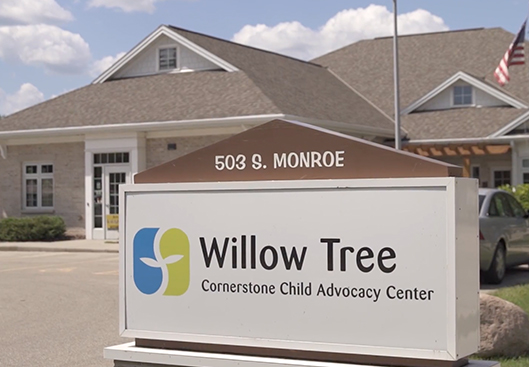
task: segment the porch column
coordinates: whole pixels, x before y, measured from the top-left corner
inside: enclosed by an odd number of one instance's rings
[[[463,159],[463,177],[469,178],[471,172],[470,157],[466,156],[464,156]]]

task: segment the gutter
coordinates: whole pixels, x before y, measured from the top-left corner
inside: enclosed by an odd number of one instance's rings
[[[524,140],[529,140],[529,135],[513,135],[511,136],[492,137],[478,138],[468,138],[446,139],[431,139],[415,140],[403,141],[403,145],[418,145],[423,144],[427,145],[444,144],[448,145],[465,144],[472,144],[489,143],[494,144],[501,143],[505,143]]]
[[[71,127],[23,130],[0,132],[0,139],[8,139],[34,137],[76,135],[115,132],[134,132],[138,131],[145,132],[157,130],[168,130],[194,128],[225,127],[239,126],[246,123],[255,124],[264,123],[274,119],[285,119],[285,114],[272,114],[268,115],[260,115],[237,117],[190,120],[152,122],[130,123],[103,125],[98,125]]]
[[[11,139],[37,137],[53,137],[102,133],[125,132],[144,132],[166,130],[195,129],[206,128],[239,127],[242,125],[258,125],[276,119],[293,120],[307,123],[329,129],[353,134],[368,135],[375,135],[383,137],[389,137],[393,136],[391,131],[384,129],[346,123],[306,118],[300,116],[281,114],[269,114],[265,115],[239,116],[235,117],[205,119],[130,123],[56,128],[23,130],[0,132],[0,141]]]
[[[381,137],[394,137],[394,133],[393,130],[386,129],[348,123],[338,122],[327,120],[321,120],[293,115],[285,115],[285,119],[290,120],[302,122],[332,130],[338,130],[341,132],[358,134],[371,135],[375,135]]]

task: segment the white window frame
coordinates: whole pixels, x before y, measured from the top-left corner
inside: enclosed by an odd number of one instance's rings
[[[459,107],[464,107],[475,106],[475,88],[471,85],[454,85],[451,89],[451,103],[452,107],[458,108]],[[469,104],[455,104],[455,89],[459,87],[467,87],[471,88],[471,103]]]
[[[22,199],[22,204],[23,212],[38,212],[47,213],[54,212],[55,204],[55,181],[54,177],[55,169],[55,165],[51,162],[24,162],[23,166]],[[52,183],[53,201],[52,206],[42,206],[42,179],[51,179]],[[37,206],[27,206],[27,179],[37,179]],[[42,166],[46,166],[50,164],[53,168],[53,173],[42,173]],[[33,174],[27,174],[27,166],[37,166],[37,173]]]
[[[510,176],[511,186],[513,183],[513,174],[512,167],[510,166],[495,166],[491,168],[491,178],[490,182],[489,187],[494,188],[496,188],[495,183],[495,172],[502,171],[510,171]]]
[[[177,70],[181,69],[180,68],[180,49],[177,44],[174,44],[170,45],[166,45],[160,46],[157,48],[156,57],[156,63],[157,71],[160,72],[169,72]],[[170,49],[175,47],[176,51],[176,58],[175,63],[176,67],[174,68],[160,69],[160,51],[164,49]]]

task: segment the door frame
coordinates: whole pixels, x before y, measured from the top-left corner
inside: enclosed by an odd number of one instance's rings
[[[94,187],[94,154],[103,153],[129,153],[130,178],[131,176],[146,169],[146,140],[145,133],[132,132],[126,133],[122,133],[109,135],[105,134],[94,134],[85,136],[85,219],[85,229],[86,239],[104,239],[104,232],[101,228],[96,229],[93,215],[94,207],[93,203]]]
[[[125,183],[131,183],[131,171],[130,164],[112,164],[108,165],[103,165],[103,196],[102,194],[103,201],[103,232],[105,240],[119,240],[119,230],[109,230],[107,224],[108,224],[106,219],[109,214],[110,204],[110,184],[109,175],[113,173],[125,173]],[[119,201],[119,191],[116,196]],[[118,211],[119,213],[119,206]]]

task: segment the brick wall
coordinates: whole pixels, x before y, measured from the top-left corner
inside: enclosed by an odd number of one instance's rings
[[[54,165],[54,214],[63,217],[69,230],[84,234],[85,221],[84,216],[84,143],[65,143],[63,144],[53,144],[14,146],[8,146],[7,160],[0,158],[0,217],[32,215],[22,212],[22,203],[23,163],[28,162],[48,162]]]
[[[214,135],[216,136],[193,137],[171,138],[149,139],[147,141],[147,168],[151,168],[158,165],[162,164],[187,154],[225,139],[231,135]],[[168,150],[167,148],[168,144],[173,144],[176,143],[177,150]]]

